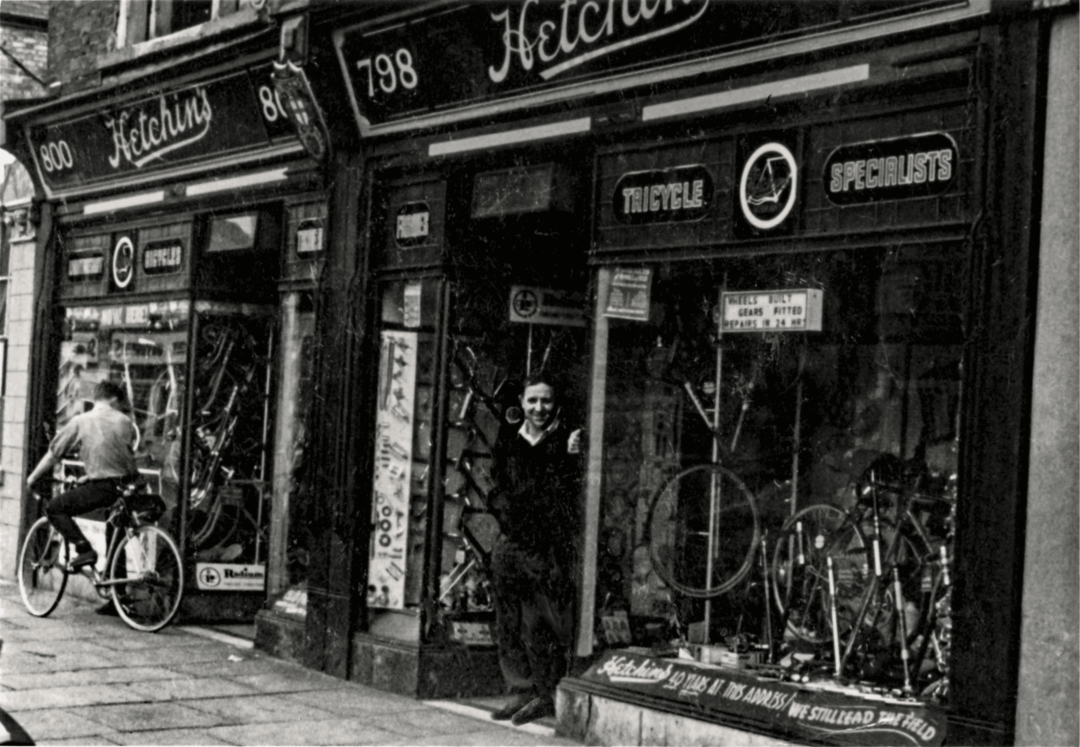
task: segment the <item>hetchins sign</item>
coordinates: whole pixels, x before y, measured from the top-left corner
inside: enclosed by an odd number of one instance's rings
[[[696,662],[660,658],[614,650],[608,652],[582,676],[585,680],[632,692],[699,708],[704,718],[710,713],[740,717],[781,733],[821,742],[872,747],[876,745],[909,745],[913,747],[930,747],[943,744],[947,720],[943,712],[918,702],[863,698],[832,690],[817,690],[759,677],[740,670],[698,666]]]
[[[944,192],[954,183],[959,163],[959,154],[955,141],[946,133],[928,133],[913,136],[841,146],[831,153],[825,163],[823,179],[827,197],[833,203],[840,206],[879,201],[908,199],[931,196]]]
[[[705,216],[712,203],[714,187],[712,177],[704,166],[688,165],[669,169],[633,172],[623,175],[616,184],[611,198],[614,216],[620,223],[637,224],[698,220]]]
[[[181,89],[167,91],[117,107],[105,109],[69,121],[30,127],[30,137],[37,166],[44,182],[52,191],[121,178],[134,174],[269,145],[272,139],[291,133],[280,125],[287,122],[261,69],[234,74]]]
[[[822,0],[814,2],[783,0],[523,0],[452,5],[401,19],[383,27],[366,25],[340,30],[333,37],[361,117],[372,126],[525,93],[632,71],[647,71],[661,64],[777,42],[801,35],[851,27],[863,23],[960,4],[954,0]]]

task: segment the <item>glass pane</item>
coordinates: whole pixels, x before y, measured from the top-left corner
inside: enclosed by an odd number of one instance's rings
[[[752,525],[752,501],[767,548],[793,513],[810,505],[835,507],[839,515],[860,503],[872,474],[904,483],[905,489],[942,499],[946,515],[957,473],[956,425],[963,340],[960,323],[962,254],[956,246],[913,246],[881,251],[842,252],[665,265],[654,268],[648,323],[610,319],[607,349],[598,352],[606,363],[601,513],[596,601],[602,622],[628,613],[636,645],[663,644],[693,630],[710,641],[764,644],[768,636],[762,569],[767,561]],[[813,289],[823,293],[823,327],[821,332],[758,331],[717,333],[719,294],[723,291],[778,292],[772,298],[782,307],[786,290]],[[939,515],[924,525],[930,549],[936,551],[949,539],[949,523]],[[713,464],[716,449],[734,477],[694,466]],[[707,603],[699,591],[716,589],[731,577],[738,581]],[[599,638],[613,644],[627,642],[600,629]],[[777,646],[792,645],[787,632],[776,632]]]
[[[94,385],[103,380],[119,381],[126,389],[131,405],[131,413],[140,434],[136,452],[139,467],[170,508],[176,507],[180,470],[181,429],[188,348],[187,338],[188,308],[186,301],[116,307],[80,307],[66,309],[65,339],[61,342],[59,383],[57,399],[57,428],[62,427],[75,415],[93,408]]]
[[[210,230],[210,237],[206,248],[207,253],[250,249],[254,246],[256,233],[258,216],[253,214],[219,218],[211,221]]]
[[[371,561],[368,574],[367,603],[370,609],[404,609],[418,607],[421,601],[428,508],[428,489],[435,360],[434,325],[439,283],[430,281],[391,282],[384,285],[381,296],[383,327],[380,336],[379,376],[377,394],[374,494],[372,513]]]
[[[253,315],[253,310],[200,302],[196,346],[196,360],[190,464],[191,484],[188,517],[188,540],[195,549],[197,560],[211,562],[264,563],[267,555],[266,534],[269,512],[269,490],[266,458],[268,377],[267,368],[271,324],[268,315]]]

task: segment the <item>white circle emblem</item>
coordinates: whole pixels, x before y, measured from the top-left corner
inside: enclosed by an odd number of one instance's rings
[[[134,247],[130,238],[125,236],[119,239],[113,250],[112,263],[113,282],[117,288],[124,289],[131,283],[134,273]]]
[[[796,200],[797,166],[794,157],[788,148],[778,143],[768,143],[755,150],[747,160],[741,176],[739,193],[741,209],[746,220],[754,227],[763,230],[775,228],[785,220],[793,208]]]

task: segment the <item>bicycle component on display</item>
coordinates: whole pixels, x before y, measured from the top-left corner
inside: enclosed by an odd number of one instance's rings
[[[827,556],[827,569],[829,593],[829,601],[834,663],[834,674],[839,679],[842,675],[842,665],[840,647],[840,637],[837,606],[837,589],[834,565],[832,556]]]
[[[641,542],[648,547],[652,567],[660,578],[674,590],[691,598],[708,599],[728,592],[741,582],[752,569],[761,534],[759,514],[753,495],[739,477],[721,465],[707,464],[695,466],[680,472],[667,481],[653,494]],[[725,540],[715,561],[714,574],[703,583],[680,577],[677,569],[681,563],[675,556],[675,550],[688,550],[691,537],[710,533],[681,526],[690,510],[686,505],[709,506],[713,498],[715,485],[719,485],[720,502],[716,512],[718,518],[717,531],[722,531]],[[683,575],[700,578],[700,568],[688,569]]]
[[[913,692],[910,673],[910,652],[907,643],[908,632],[906,618],[906,609],[899,569],[895,564],[892,569],[894,592],[894,599],[899,629],[900,653],[903,670],[904,684],[903,693],[908,694]]]

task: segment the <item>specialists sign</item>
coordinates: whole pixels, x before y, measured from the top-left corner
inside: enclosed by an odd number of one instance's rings
[[[877,745],[910,745],[914,747],[929,747],[942,744],[946,730],[946,719],[943,713],[921,702],[888,699],[875,695],[862,696],[832,689],[815,689],[759,677],[746,671],[703,665],[691,660],[657,658],[644,654],[613,650],[608,652],[583,675],[583,679],[658,699],[697,706],[706,714],[729,715],[751,720],[768,728],[807,739],[869,747]]]
[[[912,199],[940,194],[949,188],[955,180],[959,159],[958,147],[952,137],[945,133],[938,132],[841,146],[833,151],[826,160],[823,178],[828,199],[835,205],[848,205],[890,200]]]

